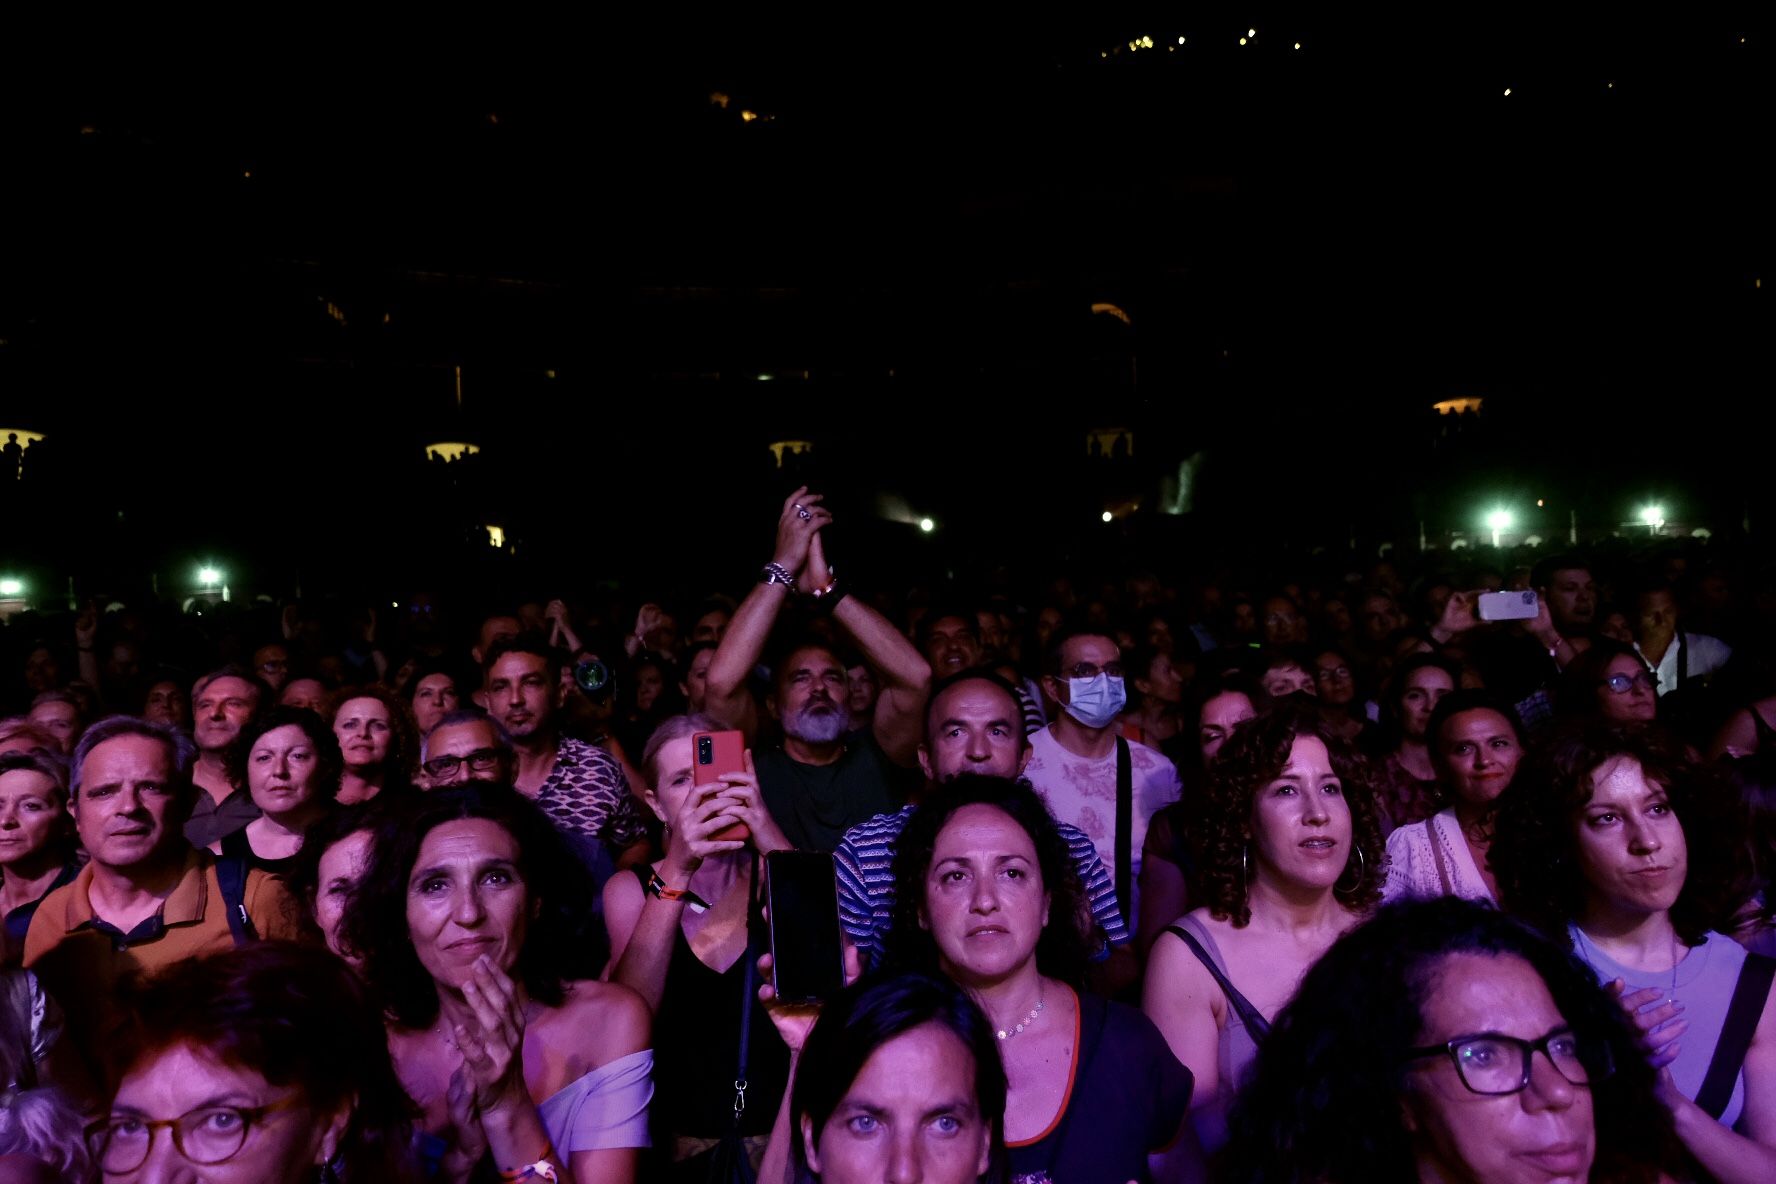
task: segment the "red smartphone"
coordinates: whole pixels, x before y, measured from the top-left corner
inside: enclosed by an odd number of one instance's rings
[[[724,773],[745,771],[744,755],[745,747],[743,733],[737,731],[701,732],[693,734],[693,784],[698,787],[719,784]],[[736,823],[709,836],[716,841],[742,841],[750,838],[750,829],[744,823]]]

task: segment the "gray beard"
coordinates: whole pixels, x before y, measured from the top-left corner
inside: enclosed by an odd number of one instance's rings
[[[810,703],[795,714],[783,719],[783,728],[786,735],[808,744],[828,744],[836,742],[845,735],[848,728],[848,713],[834,704],[824,711],[814,709],[816,704]]]

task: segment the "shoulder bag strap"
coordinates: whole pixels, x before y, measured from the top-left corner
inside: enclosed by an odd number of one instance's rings
[[[1208,970],[1243,1023],[1255,1044],[1261,1044],[1268,1034],[1270,1025],[1258,1010],[1233,984],[1197,939],[1181,926],[1167,926],[1165,931],[1180,937],[1201,963]]]
[[[1132,756],[1128,741],[1119,735],[1116,740],[1117,754],[1115,885],[1118,903],[1125,921],[1132,926],[1136,922],[1132,907]]]
[[[1427,822],[1426,827],[1434,863],[1445,896],[1456,896],[1456,891],[1442,847],[1441,831],[1436,822],[1437,815],[1433,815]]]
[[[244,904],[249,869],[245,858],[238,856],[221,856],[213,864],[233,942],[238,947],[256,941],[258,936]]]
[[[1720,1036],[1696,1099],[1697,1105],[1717,1120],[1721,1118],[1729,1102],[1745,1056],[1764,1010],[1776,970],[1776,959],[1754,953],[1748,953],[1737,980]]]

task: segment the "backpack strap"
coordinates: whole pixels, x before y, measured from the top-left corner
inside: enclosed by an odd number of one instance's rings
[[[1115,887],[1118,903],[1124,917],[1132,924],[1135,919],[1132,895],[1132,795],[1132,754],[1127,740],[1119,735],[1116,739],[1117,764],[1116,807]]]
[[[214,868],[234,944],[238,947],[258,940],[258,935],[244,904],[249,870],[245,857],[228,855],[215,858]]]
[[[1697,1105],[1717,1120],[1724,1114],[1743,1065],[1743,1061],[1764,1010],[1776,972],[1776,959],[1754,953],[1748,953],[1740,971],[1721,1032],[1696,1100]]]
[[[1203,946],[1194,936],[1180,926],[1167,926],[1165,932],[1172,933],[1182,939],[1215,980],[1256,1044],[1261,1044],[1268,1035],[1271,1026],[1254,1005],[1239,992]]]

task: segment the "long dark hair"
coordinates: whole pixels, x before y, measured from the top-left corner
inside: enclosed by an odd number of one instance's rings
[[[412,1106],[392,1066],[382,1023],[358,981],[341,961],[325,950],[283,942],[262,942],[197,959],[179,962],[126,988],[124,1018],[107,1047],[108,1088],[112,1094],[127,1071],[150,1054],[183,1042],[205,1050],[223,1062],[261,1074],[271,1085],[295,1087],[312,1110],[325,1114],[348,1106],[352,1111],[336,1161],[345,1179],[407,1181],[418,1179],[410,1158]]]
[[[1501,799],[1495,835],[1488,854],[1506,908],[1564,940],[1566,925],[1581,918],[1586,902],[1586,887],[1578,855],[1578,816],[1594,793],[1593,774],[1600,766],[1620,756],[1636,760],[1648,780],[1663,789],[1683,831],[1689,858],[1685,881],[1669,917],[1685,944],[1698,946],[1709,931],[1729,931],[1736,911],[1750,898],[1754,885],[1753,860],[1747,839],[1750,825],[1744,798],[1716,768],[1691,760],[1681,741],[1657,727],[1592,722],[1577,724],[1556,734],[1539,753],[1527,776],[1521,772]]]
[[[827,1001],[800,1054],[791,1099],[791,1163],[797,1184],[813,1184],[817,1179],[808,1165],[801,1123],[807,1118],[815,1140],[873,1053],[894,1038],[927,1024],[936,1024],[955,1035],[971,1055],[974,1069],[974,1093],[980,1116],[990,1129],[990,1168],[980,1181],[1003,1181],[1006,1172],[1002,1124],[1008,1086],[993,1028],[965,992],[944,977],[906,972],[865,979]]]
[[[601,968],[587,938],[591,928],[589,905],[594,893],[590,877],[548,817],[530,800],[507,786],[471,782],[405,798],[392,808],[375,835],[373,855],[342,926],[341,943],[364,958],[364,973],[386,1010],[406,1028],[429,1028],[440,1014],[437,986],[414,950],[407,922],[408,881],[427,834],[444,823],[470,819],[489,820],[513,835],[519,850],[518,869],[536,911],[512,974],[535,1000],[552,1007],[561,1004],[568,981],[596,976]]]
[[[370,800],[336,808],[323,815],[306,828],[302,843],[285,875],[286,883],[298,909],[299,923],[305,937],[317,943],[323,939],[315,919],[315,904],[319,890],[319,863],[329,849],[342,840],[361,831],[377,832],[385,823],[390,810],[389,802],[379,796]]]
[[[1204,903],[1217,919],[1229,919],[1239,928],[1250,921],[1246,863],[1254,800],[1262,787],[1280,776],[1299,737],[1315,737],[1325,745],[1333,771],[1338,775],[1351,814],[1353,851],[1361,855],[1358,873],[1347,883],[1342,875],[1333,892],[1348,909],[1365,910],[1379,901],[1385,877],[1385,851],[1367,763],[1352,745],[1328,726],[1323,710],[1310,700],[1304,703],[1279,701],[1263,714],[1239,724],[1223,746],[1210,769],[1208,814],[1205,819],[1201,876]]]
[[[926,882],[938,836],[957,811],[968,805],[988,805],[1002,811],[1027,832],[1034,846],[1043,887],[1050,897],[1049,921],[1038,940],[1036,959],[1041,973],[1073,985],[1080,983],[1091,952],[1091,913],[1065,843],[1048,808],[1028,784],[1003,778],[964,773],[939,787],[913,812],[899,838],[894,866],[898,889],[887,955],[890,965],[909,970],[937,974],[940,954],[931,933],[921,924]]]
[[[1623,1009],[1599,986],[1592,971],[1564,948],[1485,904],[1449,897],[1384,905],[1372,919],[1346,933],[1310,968],[1261,1047],[1252,1075],[1232,1110],[1225,1178],[1256,1184],[1353,1184],[1374,1181],[1403,1184],[1416,1179],[1412,1141],[1400,1117],[1410,1050],[1424,1042],[1423,1014],[1446,957],[1465,953],[1522,958],[1537,972],[1582,1047],[1607,1051],[1614,1071],[1589,1085],[1594,1105],[1597,1155],[1590,1179],[1631,1184],[1660,1178],[1661,1166],[1682,1162],[1669,1114],[1653,1095],[1655,1076]]]

